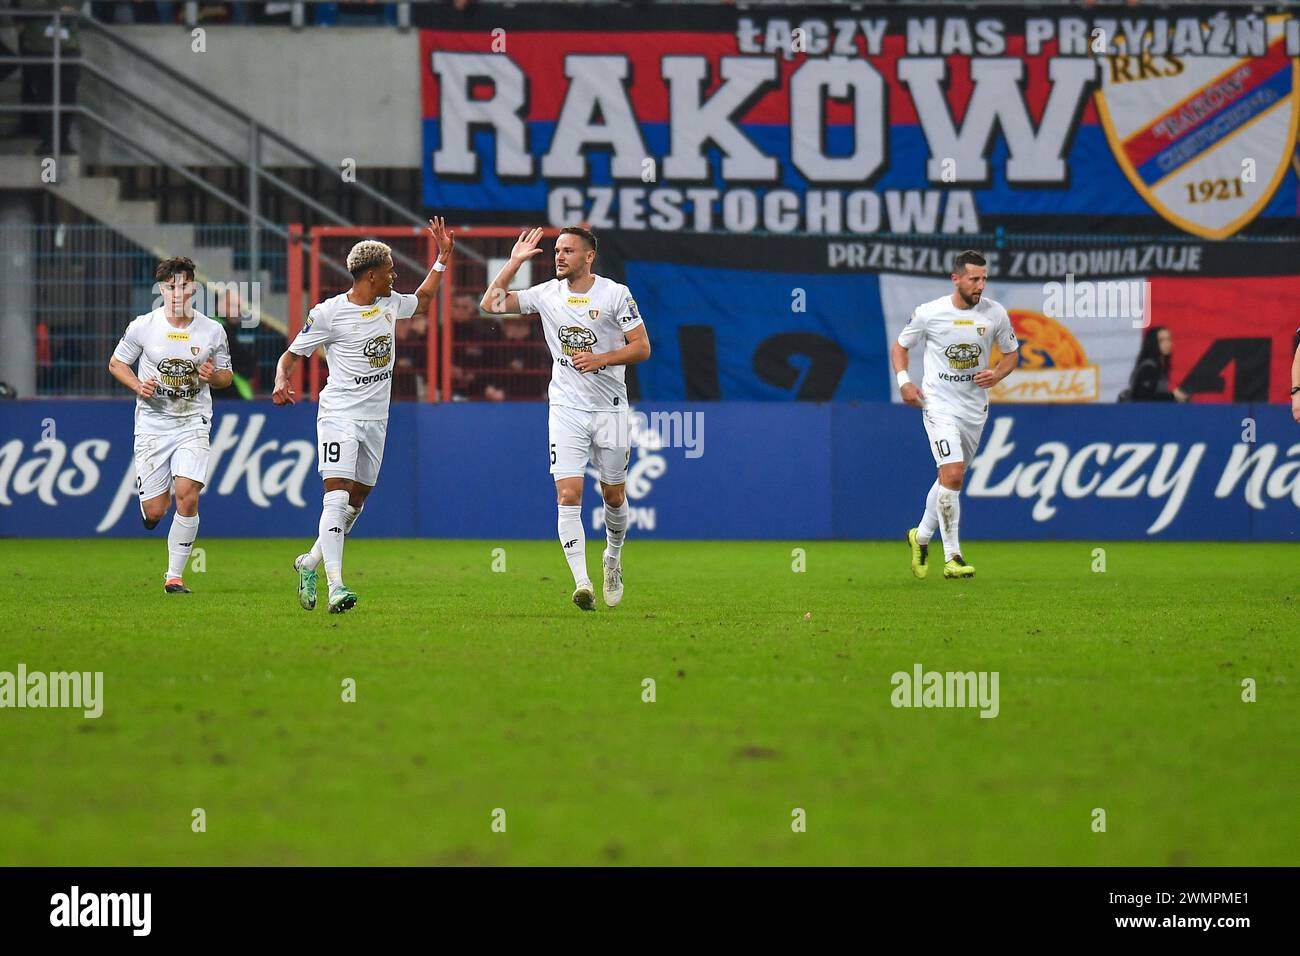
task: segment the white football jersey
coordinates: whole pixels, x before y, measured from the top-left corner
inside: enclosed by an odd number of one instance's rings
[[[579,352],[604,353],[626,345],[625,333],[643,324],[635,302],[627,287],[596,275],[590,291],[580,293],[570,291],[567,280],[553,279],[517,293],[521,313],[540,313],[545,338],[554,360],[549,395],[550,405],[595,411],[627,409],[625,366],[615,365],[584,374],[572,366],[570,357]]]
[[[157,378],[158,386],[151,398],[136,397],[135,434],[165,434],[193,426],[209,428],[212,418],[212,402],[210,387],[198,378],[198,368],[211,358],[216,369],[231,369],[231,363],[227,337],[224,325],[195,311],[185,327],[173,325],[167,318],[162,307],[132,320],[112,354],[121,362],[135,367],[139,381]]]
[[[944,413],[963,418],[977,418],[988,414],[988,392],[974,383],[975,374],[989,366],[990,350],[995,343],[1004,355],[1020,347],[1009,316],[1003,307],[992,299],[982,297],[973,308],[962,310],[953,305],[951,294],[917,306],[897,342],[908,350],[921,341],[925,342],[923,382],[921,388],[927,410]]]
[[[414,315],[419,301],[414,294],[395,294],[374,300],[369,306],[354,305],[344,292],[320,303],[311,310],[305,324],[288,348],[297,355],[308,356],[318,347],[325,346],[329,380],[319,395],[318,418],[334,417],[362,421],[388,419],[394,356],[394,323]]]

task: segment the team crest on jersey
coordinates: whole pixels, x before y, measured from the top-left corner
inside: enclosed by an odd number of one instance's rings
[[[985,335],[988,329],[987,325],[980,324],[975,326],[977,334],[981,337]]]
[[[1186,231],[1206,239],[1221,239],[1232,235],[1251,222],[1270,201],[1288,169],[1300,119],[1300,63],[1287,55],[1284,35],[1286,16],[1267,17],[1263,57],[1143,55],[1100,55],[1102,82],[1095,101],[1111,150],[1135,189],[1163,218]]]
[[[174,388],[188,386],[197,370],[195,365],[192,361],[179,358],[167,358],[159,362],[157,368],[163,385]]]
[[[392,343],[392,333],[387,333],[370,338],[363,346],[363,354],[367,357],[372,368],[382,368],[388,365],[391,359]]]
[[[595,333],[585,327],[577,326],[560,327],[558,336],[562,351],[566,355],[571,356],[583,352],[590,352],[597,340]]]
[[[967,370],[977,366],[982,350],[982,346],[974,343],[959,343],[948,346],[943,352],[948,359],[950,368],[957,370]]]
[[[592,321],[595,322],[599,320],[600,314],[600,309],[592,309],[587,312]]]

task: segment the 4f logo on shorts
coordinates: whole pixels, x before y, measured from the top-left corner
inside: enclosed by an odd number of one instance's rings
[[[979,344],[965,343],[959,343],[948,346],[943,352],[948,359],[950,368],[957,370],[964,370],[976,367],[983,349]]]
[[[363,346],[363,354],[367,357],[372,368],[382,368],[388,365],[391,357],[392,345],[392,333],[386,333],[369,339]]]
[[[575,326],[560,327],[558,336],[562,351],[565,355],[570,356],[583,352],[590,352],[597,341],[595,333],[585,327]]]

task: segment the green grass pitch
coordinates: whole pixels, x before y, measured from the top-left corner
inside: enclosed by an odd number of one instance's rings
[[[571,583],[557,543],[348,539],[347,578],[361,604],[344,616],[298,609],[291,561],[303,542],[204,539],[206,572],[187,574],[193,596],[165,596],[160,585],[166,539],[0,542],[4,629],[0,669],[103,671],[104,715],[95,721],[68,709],[0,709],[0,863],[45,865],[510,864],[937,864],[1221,865],[1300,863],[1300,683],[1294,545],[969,542],[974,581],[913,580],[904,543],[799,542],[699,543],[628,541],[624,605],[584,615],[570,604]],[[987,720],[971,709],[895,709],[890,676],[919,664],[933,671],[998,671],[1001,712]],[[806,572],[792,571],[794,547],[806,548]],[[204,809],[207,832],[192,832],[192,809]],[[343,679],[356,680],[356,702],[342,701]],[[1243,678],[1255,680],[1257,701],[1243,702]],[[1092,571],[1096,546],[1105,547],[1105,572]],[[643,702],[643,679],[655,679],[655,702]],[[492,571],[495,547],[504,548],[505,572]],[[505,832],[492,831],[494,809],[505,810]],[[793,831],[796,807],[806,812],[806,832]],[[1094,808],[1105,810],[1105,832],[1094,832]],[[601,544],[588,541],[593,572]]]

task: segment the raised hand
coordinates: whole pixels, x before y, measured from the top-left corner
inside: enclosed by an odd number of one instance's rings
[[[543,236],[543,229],[539,227],[521,232],[519,240],[515,243],[510,256],[511,260],[516,263],[522,263],[541,252],[540,243]]]
[[[445,221],[442,217],[435,217],[429,221],[428,231],[436,241],[439,249],[438,260],[445,265],[449,259],[454,248],[454,232],[447,228]]]

